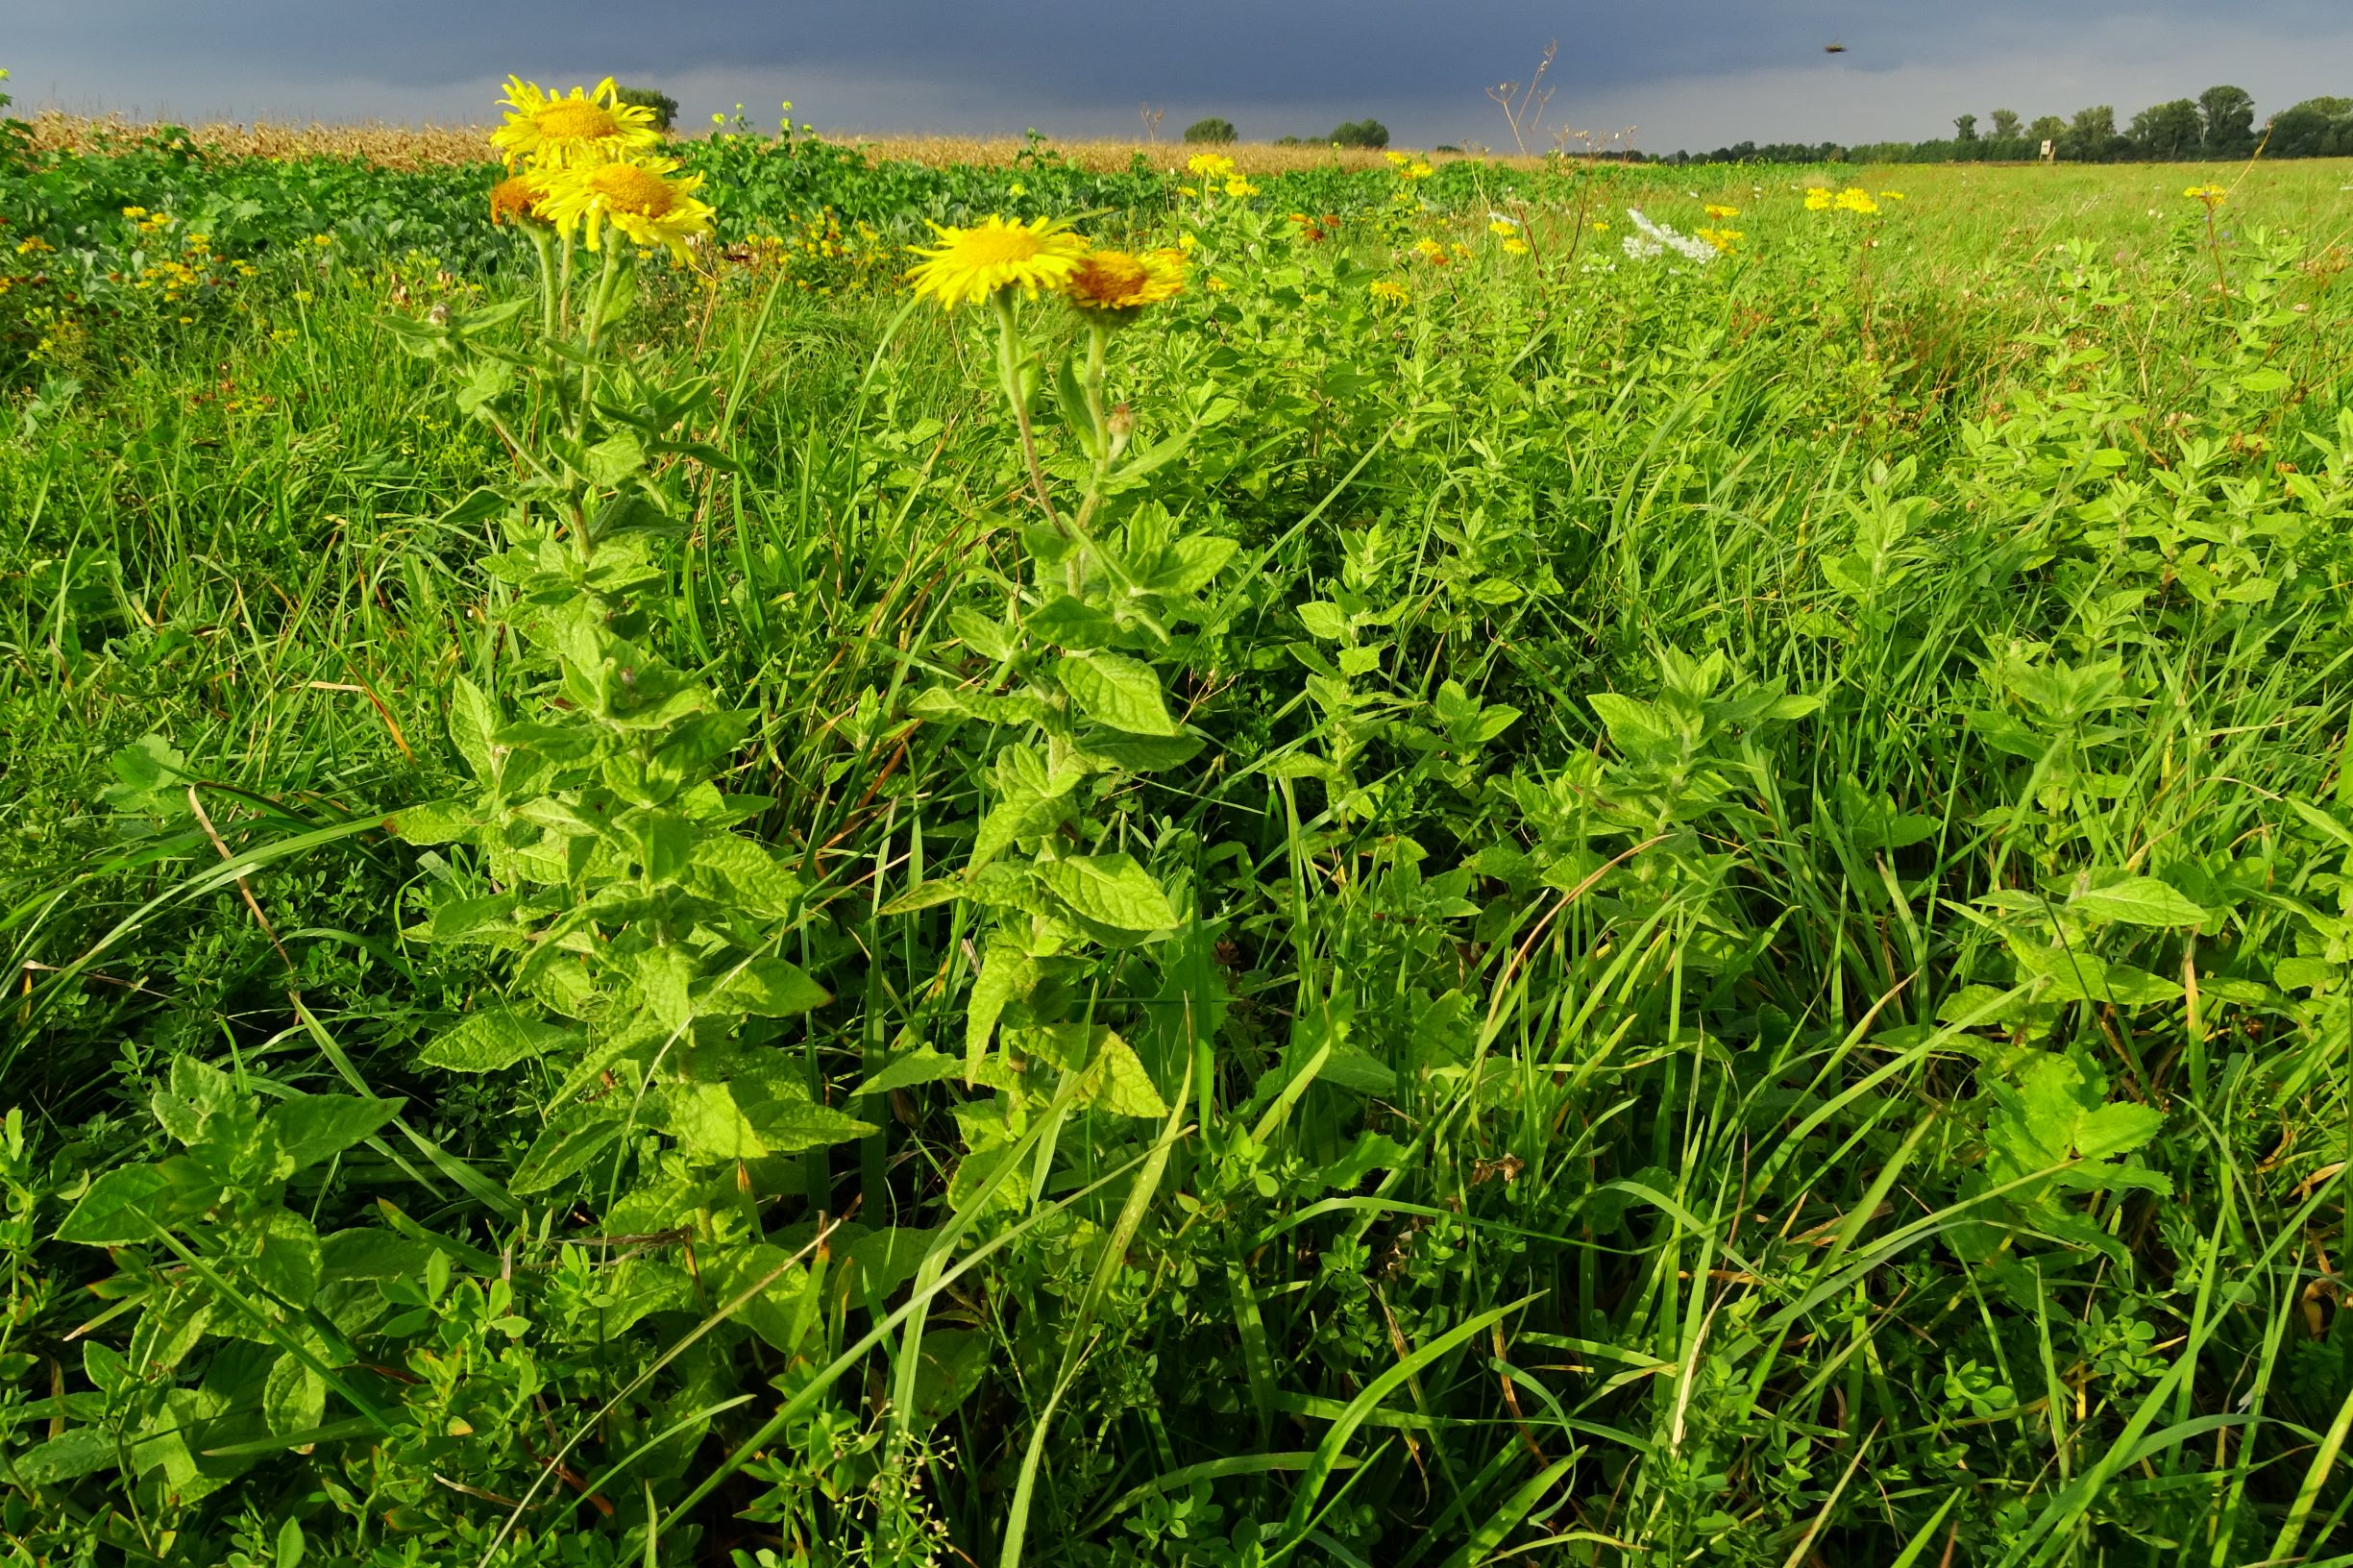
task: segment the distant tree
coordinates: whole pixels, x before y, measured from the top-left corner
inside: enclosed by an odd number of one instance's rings
[[[1309,139],[1293,135],[1286,135],[1275,138],[1275,145],[1288,147],[1306,145],[1310,144]]]
[[[2118,137],[2114,106],[2099,105],[2078,110],[2060,137],[2059,156],[2076,161],[2105,161],[2113,156]]]
[[[2209,87],[2196,100],[2202,122],[2201,150],[2209,157],[2240,157],[2251,150],[2254,140],[2254,100],[2245,90],[2234,86],[2221,85]]]
[[[2327,156],[2339,149],[2341,124],[2353,121],[2353,99],[2330,96],[2308,99],[2271,117],[2267,156],[2292,158]]]
[[[679,105],[675,99],[656,89],[640,87],[622,86],[617,88],[616,95],[621,103],[647,108],[654,110],[654,125],[665,133],[672,129]]]
[[[1964,113],[1955,117],[1953,122],[1956,132],[1956,140],[1963,143],[1973,142],[1978,139],[1977,128],[1977,116],[1973,113]]]
[[[2195,154],[2202,138],[2202,123],[2196,103],[2185,97],[2153,106],[2136,114],[2127,133],[2136,156],[2156,160],[2176,160]]]
[[[1205,143],[1217,144],[1233,142],[1238,139],[1237,129],[1229,119],[1216,116],[1207,116],[1193,122],[1185,129],[1182,138],[1185,143]]]
[[[2006,109],[1996,109],[1991,115],[1992,136],[1997,139],[2014,139],[2020,135],[2021,118],[2016,111]]]
[[[1385,148],[1389,141],[1389,131],[1378,119],[1366,118],[1361,120],[1343,123],[1334,129],[1329,138],[1333,142],[1343,147],[1363,148]]]

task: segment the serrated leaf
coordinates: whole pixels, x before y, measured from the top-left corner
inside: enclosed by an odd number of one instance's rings
[[[528,1149],[508,1184],[510,1192],[521,1196],[544,1190],[581,1170],[621,1135],[627,1121],[621,1110],[600,1101],[567,1107],[550,1120]]]
[[[571,1038],[567,1030],[509,1008],[494,1007],[474,1013],[439,1035],[419,1053],[423,1065],[472,1074],[499,1070],[550,1049]]]
[[[183,1054],[172,1062],[166,1085],[159,1087],[150,1097],[150,1108],[164,1131],[184,1146],[199,1142],[211,1119],[241,1105],[241,1099],[228,1075],[194,1057]]]
[[[1010,942],[993,935],[988,944],[981,971],[975,978],[967,1008],[966,1066],[968,1077],[976,1069],[985,1055],[1000,1016],[1009,1002],[1027,995],[1040,975],[1037,962]]]
[[[1134,1049],[1116,1032],[1101,1029],[1092,1059],[1076,1083],[1076,1103],[1105,1114],[1136,1117],[1165,1118],[1169,1110]]]
[[[1311,635],[1323,640],[1338,640],[1345,637],[1348,627],[1346,616],[1336,603],[1324,600],[1311,600],[1297,606],[1298,617]]]
[[[298,1170],[315,1164],[366,1139],[397,1115],[405,1103],[404,1099],[337,1094],[302,1094],[270,1107],[263,1119],[278,1129],[281,1143]]]
[[[1175,929],[1183,920],[1157,881],[1127,854],[1073,857],[1045,864],[1039,869],[1047,887],[1076,913],[1091,921],[1122,931],[1149,932]]]
[[[289,1353],[281,1355],[272,1365],[265,1382],[262,1404],[264,1417],[270,1431],[281,1436],[306,1432],[320,1426],[324,1421],[327,1387],[322,1375],[301,1358]]]
[[[488,697],[472,680],[460,675],[453,688],[448,729],[453,743],[477,779],[486,781],[493,777],[493,738],[498,728],[498,716]]]
[[[723,976],[704,1003],[702,1012],[737,1012],[771,1017],[793,1017],[829,1003],[833,996],[797,966],[775,958],[755,958]]]
[[[1124,654],[1099,652],[1064,655],[1056,665],[1056,676],[1076,706],[1088,717],[1114,729],[1139,735],[1174,736],[1183,732],[1166,711],[1160,678],[1151,667]]]
[[[453,800],[423,803],[397,811],[383,819],[384,829],[406,843],[428,845],[457,842],[470,838],[480,823],[479,812],[472,803]]]
[[[1053,647],[1074,650],[1101,649],[1117,635],[1117,625],[1109,613],[1066,593],[1058,595],[1030,614],[1023,625],[1029,635]]]
[[[306,1305],[316,1296],[325,1280],[321,1241],[307,1218],[280,1207],[262,1213],[253,1236],[256,1247],[249,1261],[255,1279],[269,1292],[287,1304]]]
[[[962,1070],[962,1065],[954,1058],[928,1046],[919,1046],[889,1062],[856,1089],[854,1094],[861,1097],[951,1078]]]
[[[172,1184],[160,1170],[151,1165],[133,1165],[101,1174],[57,1230],[56,1239],[92,1245],[118,1245],[152,1239],[156,1228],[149,1215],[159,1212]]]
[[[2068,908],[2096,920],[2156,927],[2198,927],[2205,916],[2200,906],[2159,878],[2134,877],[2104,887],[2086,890],[2071,898]]]

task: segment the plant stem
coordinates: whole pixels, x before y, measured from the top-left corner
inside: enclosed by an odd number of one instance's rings
[[[1017,332],[1011,288],[998,290],[991,299],[999,323],[999,375],[1016,416],[1021,451],[1036,496],[1048,521],[1066,536],[1070,531],[1052,503],[1036,450],[1027,398],[1021,385],[1020,373],[1023,352]]]

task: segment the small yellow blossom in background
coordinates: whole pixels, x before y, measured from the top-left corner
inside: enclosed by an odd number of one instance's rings
[[[2187,198],[2199,201],[2211,209],[2226,201],[2228,193],[2225,187],[2211,183],[2187,187],[2182,194]]]
[[[1879,199],[1884,201],[1902,202],[1906,200],[1904,193],[1899,191],[1883,190],[1877,193]]]
[[[1258,194],[1260,188],[1245,179],[1238,175],[1226,179],[1223,187],[1226,195],[1233,198],[1244,198]]]
[[[1198,243],[1197,236],[1189,232],[1180,234],[1178,238],[1178,249],[1184,253],[1190,253]]]
[[[273,331],[271,336],[273,341],[282,345],[292,343],[300,335],[294,329],[281,328]]]
[[[1739,215],[1739,208],[1719,204],[1708,204],[1703,207],[1703,214],[1710,219],[1718,221],[1728,220]]]
[[[1516,233],[1517,225],[1509,219],[1498,218],[1491,220],[1487,227],[1490,233],[1500,237],[1508,237]]]
[[[1182,184],[1178,187],[1180,194],[1189,198],[1199,197],[1200,193],[1200,187],[1189,184]]]
[[[1235,173],[1237,166],[1231,158],[1219,154],[1204,153],[1191,156],[1187,161],[1186,167],[1189,173],[1205,180],[1222,179]]]
[[[1401,179],[1410,182],[1426,179],[1432,176],[1434,171],[1432,165],[1426,161],[1416,159],[1401,167],[1397,171]]]
[[[1393,166],[1403,169],[1409,161],[1408,156],[1402,152],[1391,150],[1384,153],[1385,159]]]
[[[1041,218],[1019,223],[993,216],[968,229],[932,225],[940,243],[931,248],[909,248],[922,260],[906,274],[918,297],[936,299],[944,309],[985,301],[1001,290],[1017,287],[1033,298],[1042,287],[1063,289],[1088,249],[1088,241],[1059,220]]]
[[[312,243],[316,246],[323,247],[331,246],[334,242],[334,235],[331,233],[323,233],[312,235]]]
[[[38,234],[28,237],[17,244],[14,251],[18,255],[31,255],[54,250],[54,246]]]
[[[1810,186],[1806,189],[1805,206],[1808,210],[1819,211],[1830,209],[1834,202],[1833,194],[1828,188],[1820,186]]]
[[[1867,215],[1878,213],[1879,208],[1868,192],[1856,187],[1849,187],[1839,193],[1832,204],[1836,208]]]
[[[1212,292],[1225,292],[1232,286],[1223,279],[1213,275],[1205,281],[1207,289]]]
[[[148,216],[148,209],[141,206],[126,206],[121,210],[121,216],[135,220]]]
[[[1024,183],[1016,181],[1009,187],[1009,194],[1017,198],[1026,194],[1026,187]]]
[[[1609,232],[1611,228],[1610,222],[1606,219],[1597,217],[1592,222],[1590,226],[1596,233],[1605,233]]]
[[[1425,259],[1443,265],[1447,258],[1444,247],[1433,238],[1426,236],[1414,240],[1412,249]]]
[[[1159,249],[1140,254],[1113,250],[1091,251],[1081,257],[1063,284],[1066,296],[1082,314],[1109,326],[1132,320],[1144,306],[1164,301],[1184,290],[1186,262],[1180,251]]]
[[[503,102],[510,111],[489,139],[509,167],[526,160],[542,169],[567,169],[611,162],[630,158],[659,145],[661,138],[652,109],[620,102],[614,79],[607,77],[591,91],[576,86],[569,96],[551,96],[532,83],[511,76]]]
[[[1467,257],[1475,254],[1471,246],[1464,242],[1458,240],[1452,243],[1452,249],[1456,255]]]
[[[1728,253],[1733,250],[1744,235],[1744,232],[1736,230],[1702,227],[1696,230],[1696,235],[1719,253]]]
[[[1384,279],[1375,282],[1368,286],[1368,293],[1377,300],[1386,303],[1400,305],[1408,303],[1410,299],[1410,291],[1396,282]]]
[[[686,240],[710,233],[715,208],[693,195],[704,179],[699,172],[680,179],[668,179],[679,166],[671,159],[644,163],[620,163],[575,169],[551,176],[539,210],[564,233],[585,226],[588,249],[600,250],[602,229],[608,223],[630,242],[647,247],[664,245],[680,263],[686,259]]]
[[[1504,238],[1500,247],[1505,253],[1515,256],[1530,254],[1530,247],[1525,240],[1515,236]]]

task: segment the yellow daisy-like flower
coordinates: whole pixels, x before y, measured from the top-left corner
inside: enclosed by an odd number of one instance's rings
[[[1032,298],[1042,288],[1063,288],[1088,250],[1088,241],[1058,219],[1040,218],[1018,223],[993,216],[968,229],[932,225],[940,242],[932,248],[909,248],[921,261],[906,273],[917,296],[936,299],[944,309],[985,301],[1004,289],[1018,287]]]
[[[1903,193],[1899,191],[1883,190],[1877,193],[1879,199],[1884,201],[1902,202],[1907,199]]]
[[[1515,236],[1504,238],[1500,248],[1507,254],[1516,256],[1529,254],[1531,248],[1525,240]]]
[[[686,259],[686,240],[710,233],[715,208],[693,195],[704,179],[700,174],[670,179],[678,166],[673,159],[575,168],[551,177],[537,208],[542,216],[565,233],[584,226],[589,250],[600,250],[604,227],[608,224],[628,240],[643,247],[663,246],[681,263]]]
[[[1816,211],[1828,210],[1833,205],[1833,194],[1828,188],[1820,186],[1811,186],[1806,189],[1805,204],[1806,209]]]
[[[540,208],[548,194],[547,181],[536,173],[508,176],[494,186],[489,195],[490,216],[494,227],[512,220],[527,225],[548,226],[549,221]]]
[[[1491,234],[1501,237],[1508,237],[1516,233],[1517,225],[1511,220],[1504,218],[1496,218],[1489,221],[1488,231]]]
[[[1091,251],[1080,257],[1063,283],[1065,295],[1082,314],[1110,326],[1131,321],[1144,306],[1165,301],[1184,289],[1187,263],[1181,252],[1170,249],[1158,249],[1139,254],[1117,251]]]
[[[1850,187],[1837,194],[1834,204],[1837,208],[1866,215],[1875,214],[1880,210],[1868,192],[1858,187]]]
[[[1717,204],[1706,204],[1703,208],[1704,215],[1712,220],[1726,220],[1738,216],[1740,210],[1732,206]]]
[[[1703,227],[1696,230],[1696,235],[1719,253],[1728,253],[1733,250],[1744,235],[1744,232],[1736,230]]]
[[[2207,184],[2187,187],[2182,194],[2187,198],[2199,201],[2210,207],[2218,205],[2227,198],[2227,189],[2218,184]]]
[[[1608,220],[1595,217],[1590,226],[1596,233],[1605,233],[1610,231],[1611,225]]]
[[[1234,198],[1243,198],[1259,193],[1259,187],[1240,176],[1237,175],[1226,179],[1223,188],[1227,196]]]
[[[1398,305],[1409,303],[1411,297],[1409,289],[1393,281],[1385,279],[1376,281],[1368,286],[1368,293],[1377,300],[1387,304]]]
[[[1217,154],[1205,153],[1193,155],[1188,159],[1186,166],[1189,173],[1203,179],[1221,179],[1235,173],[1236,165],[1231,158]]]
[[[1197,236],[1189,231],[1180,234],[1178,238],[1178,247],[1181,253],[1189,253],[1197,246],[1198,242]]]
[[[503,123],[489,138],[510,167],[525,159],[542,169],[565,169],[624,161],[661,143],[651,108],[621,103],[614,81],[608,76],[591,91],[576,86],[568,96],[548,95],[537,85],[510,75],[504,104],[509,108]]]
[[[1408,156],[1402,152],[1390,150],[1384,153],[1385,159],[1394,167],[1403,168],[1410,161]]]

